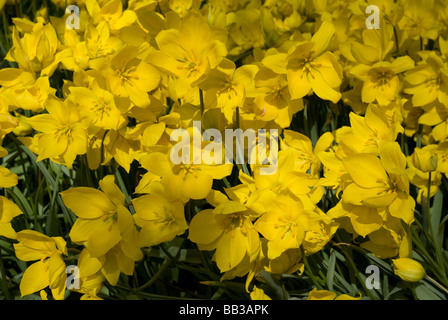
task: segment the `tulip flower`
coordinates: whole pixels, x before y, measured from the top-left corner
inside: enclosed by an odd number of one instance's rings
[[[402,279],[407,282],[417,282],[423,279],[426,275],[425,271],[423,267],[420,263],[415,260],[408,258],[401,258],[397,259],[393,259],[394,269],[394,273]]]

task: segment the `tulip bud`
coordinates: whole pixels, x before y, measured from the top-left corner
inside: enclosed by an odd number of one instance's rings
[[[30,124],[26,123],[26,117],[23,116],[19,114],[16,114],[17,117],[18,115],[18,121],[19,119],[18,125],[13,131],[13,133],[17,136],[25,136],[31,134],[33,131],[33,129]]]
[[[415,148],[414,152],[412,156],[412,160],[415,167],[423,172],[431,172],[437,170],[438,158],[434,151],[436,149],[431,146],[426,146],[428,147],[420,148]]]
[[[423,267],[420,263],[415,260],[408,258],[393,259],[394,269],[394,273],[398,276],[405,281],[410,282],[417,282],[423,279],[426,275],[425,271]]]

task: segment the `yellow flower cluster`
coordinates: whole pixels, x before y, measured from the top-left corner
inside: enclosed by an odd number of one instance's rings
[[[223,280],[246,276],[246,291],[262,270],[275,274],[304,272],[303,257],[323,250],[339,228],[365,240],[359,245],[380,258],[413,258],[409,226],[413,223],[415,206],[435,195],[448,168],[448,39],[448,8],[443,0],[364,0],[350,1],[324,0],[211,0],[204,2],[197,0],[129,1],[125,8],[121,0],[79,0],[79,29],[67,28],[65,17],[49,16],[45,8],[38,10],[34,22],[26,17],[12,18],[12,45],[6,56],[9,66],[0,70],[0,140],[12,133],[42,161],[46,159],[75,171],[80,158],[93,171],[106,166],[120,167],[129,173],[133,165],[142,168],[134,194],[128,200],[112,174],[103,176],[98,189],[77,185],[60,193],[63,203],[78,217],[66,237],[51,237],[30,229],[15,232],[10,221],[22,212],[13,202],[0,195],[0,235],[15,240],[16,257],[24,261],[36,261],[23,273],[21,295],[35,293],[49,286],[54,299],[63,299],[65,290],[67,243],[80,253],[77,257],[83,298],[95,300],[105,281],[116,286],[120,274],[133,275],[135,264],[143,258],[142,248],[155,246],[183,235],[202,250],[212,251]],[[176,142],[169,138],[177,129],[194,130],[192,121],[201,121],[204,129],[216,129],[224,135],[225,129],[279,129],[278,170],[269,176],[259,172],[267,164],[261,161],[247,165],[249,150],[244,150],[246,163],[189,164],[171,162],[170,154]],[[352,108],[344,124],[334,128],[330,119],[309,136],[305,128],[317,113],[327,112],[332,117],[343,117],[346,106]],[[372,3],[380,9],[380,29],[367,29],[365,8]],[[17,176],[4,167],[0,167],[0,187],[9,188],[18,184]],[[312,291],[309,299],[336,298],[336,293]],[[305,115],[303,129],[292,124],[299,114]],[[193,201],[205,200],[197,212],[190,208]],[[418,187],[418,196],[411,196],[410,186]],[[62,9],[66,1],[51,1]],[[7,150],[0,147],[0,156],[7,156]]]

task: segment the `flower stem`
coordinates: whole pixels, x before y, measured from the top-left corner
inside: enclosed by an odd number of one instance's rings
[[[201,120],[204,113],[205,108],[204,101],[203,93],[202,89],[199,89],[200,106],[201,118]]]
[[[5,268],[4,266],[2,253],[0,248],[0,280],[1,290],[2,290],[6,300],[10,300],[11,298],[10,293],[8,289],[8,285],[6,275]]]
[[[396,52],[397,57],[399,54],[399,43],[398,34],[397,30],[395,26],[393,26],[394,38],[395,38]]]
[[[426,279],[434,284],[439,288],[443,290],[444,292],[448,293],[448,289],[443,286],[435,280],[427,275],[426,274],[425,279]]]
[[[305,253],[303,246],[300,247],[303,260],[305,265],[306,271],[313,283],[316,287],[318,290],[322,290],[322,287],[319,282],[318,282],[316,277],[312,271]]]
[[[438,264],[441,270],[441,273],[444,279],[444,280],[448,282],[448,279],[446,275],[444,262],[444,258],[440,249],[437,243],[437,235],[434,231],[433,225],[431,217],[430,195],[431,193],[430,189],[431,187],[431,178],[432,172],[428,172],[428,182],[427,189],[428,187],[427,194],[426,204],[427,218],[429,227],[429,231],[434,248],[436,253]]]
[[[241,164],[243,172],[249,176],[251,175],[246,164],[244,160],[244,151],[242,147],[242,142],[243,144],[245,140],[241,141],[241,136],[238,134],[236,138],[237,142],[237,148],[236,152],[237,152],[236,162],[238,163],[238,160],[241,160]],[[240,130],[240,124],[239,107],[236,107],[236,128]]]

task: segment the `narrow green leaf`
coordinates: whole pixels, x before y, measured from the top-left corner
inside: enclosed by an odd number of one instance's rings
[[[42,173],[50,184],[52,189],[55,188],[56,181],[55,180],[51,174],[45,166],[41,161],[37,162],[37,156],[30,150],[18,140],[21,145],[20,146],[25,153],[34,161]]]
[[[423,300],[440,300],[445,299],[447,298],[443,296],[443,294],[439,292],[433,287],[428,283],[424,281],[421,281],[415,288],[415,293],[418,299]]]
[[[33,210],[31,206],[26,198],[18,187],[16,186],[13,187],[6,190],[8,190],[8,194],[12,197],[14,201],[19,207],[28,219],[30,219],[34,215]]]
[[[125,196],[126,202],[129,203],[130,203],[132,199],[127,190],[126,186],[120,173],[118,167],[115,171],[115,173],[116,183]],[[134,210],[133,206],[129,206],[129,210],[130,210],[132,214],[135,214],[135,210]]]
[[[335,270],[336,256],[334,252],[336,251],[332,250],[331,251],[329,259],[327,273],[326,278],[328,290],[333,291],[333,286]]]
[[[436,234],[433,235],[435,239],[436,243],[439,248],[441,248],[443,243],[443,229],[444,224],[441,225],[442,210],[443,202],[443,194],[439,188],[433,199],[433,205],[431,209],[430,208],[431,214],[431,219],[432,229]],[[441,226],[442,230],[440,230],[439,226]],[[442,233],[439,232],[442,231]]]

